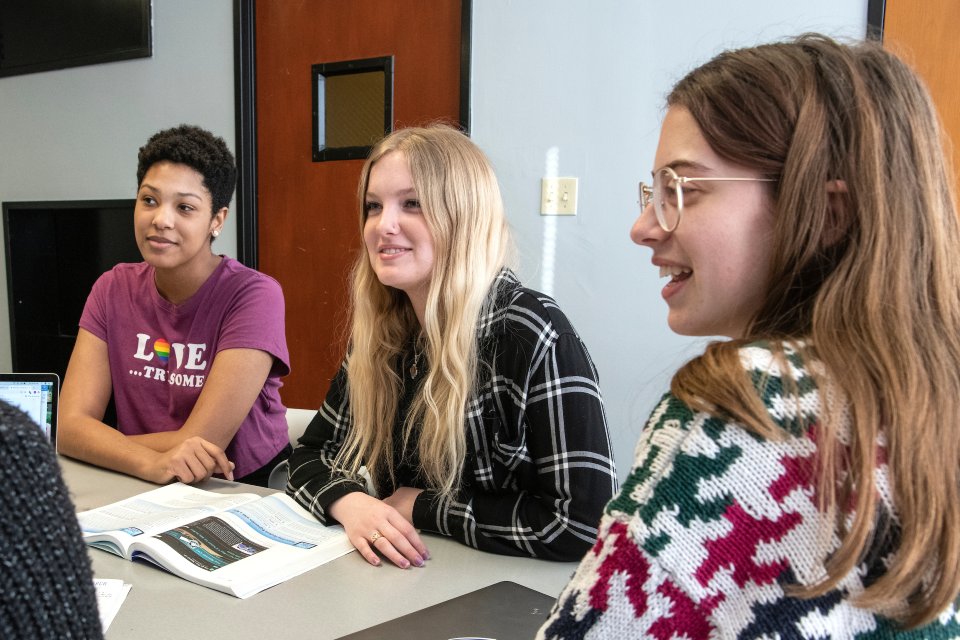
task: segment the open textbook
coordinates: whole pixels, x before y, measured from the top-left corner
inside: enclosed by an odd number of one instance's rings
[[[79,513],[78,517],[86,544],[134,560],[147,560],[186,580],[242,598],[250,596],[352,551],[352,545],[341,527],[323,525],[286,495],[220,494],[176,483],[99,508]]]

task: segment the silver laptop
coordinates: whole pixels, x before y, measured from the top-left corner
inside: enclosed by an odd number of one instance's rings
[[[427,640],[476,639],[505,640],[533,638],[546,619],[556,599],[513,582],[503,581],[395,619],[343,637],[337,640],[381,640],[386,637],[395,640]]]
[[[0,373],[0,399],[24,411],[44,432],[51,443],[55,444],[59,393],[59,375],[52,373]]]

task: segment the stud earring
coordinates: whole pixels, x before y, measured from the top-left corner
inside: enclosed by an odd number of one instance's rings
[[[218,237],[220,233],[220,231],[219,229],[215,229],[212,233],[213,237]]]

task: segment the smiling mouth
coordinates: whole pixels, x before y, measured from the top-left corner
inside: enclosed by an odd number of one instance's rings
[[[661,266],[659,274],[661,278],[666,277],[670,277],[672,282],[679,282],[688,279],[692,274],[692,270],[684,267],[670,266]]]
[[[385,248],[380,250],[380,253],[387,255],[395,255],[403,253],[410,251],[410,249],[402,248]]]

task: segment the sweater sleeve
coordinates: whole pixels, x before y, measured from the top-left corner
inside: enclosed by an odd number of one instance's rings
[[[334,460],[339,452],[352,425],[352,414],[350,410],[347,389],[346,361],[344,362],[332,382],[324,403],[301,437],[289,460],[290,469],[286,492],[324,524],[337,523],[326,511],[331,504],[348,493],[367,490],[363,477],[351,477],[334,470]]]
[[[2,486],[3,517],[0,521],[0,557],[4,562],[0,574],[0,638],[34,638],[87,639],[102,638],[102,633],[90,563],[72,503],[62,478],[53,448],[36,425],[22,411],[0,401],[0,452],[4,461],[0,468],[0,482]]]
[[[616,490],[617,482],[603,406],[595,368],[579,337],[571,331],[537,343],[522,372],[503,366],[492,380],[492,395],[479,415],[468,413],[469,432],[474,441],[473,477],[464,483],[464,490],[453,499],[442,499],[430,491],[419,495],[414,508],[414,526],[448,535],[478,549],[502,554],[531,556],[569,562],[580,559],[594,541],[603,507]],[[513,347],[501,345],[508,352]]]
[[[637,446],[635,463],[619,495],[609,504],[601,521],[597,541],[583,559],[571,581],[562,592],[537,638],[554,640],[585,637],[600,628],[617,637],[655,638],[711,636],[709,615],[701,605],[663,565],[659,556],[663,547],[679,541],[684,528],[678,521],[661,529],[665,517],[672,521],[678,496],[673,493],[679,486],[670,478],[674,462],[688,438],[691,413],[685,406],[668,394],[653,413]],[[656,523],[647,520],[662,507],[668,507]],[[696,482],[698,475],[683,479],[683,483]],[[692,560],[698,554],[693,549]]]
[[[784,585],[816,583],[825,573],[823,557],[836,549],[822,544],[826,539],[837,545],[839,538],[823,536],[835,522],[818,510],[814,477],[817,453],[815,432],[819,410],[819,398],[800,357],[788,344],[783,359],[762,345],[752,345],[740,350],[741,359],[772,419],[784,432],[776,438],[762,438],[726,414],[695,411],[669,393],[664,397],[641,432],[632,469],[619,495],[607,505],[597,541],[560,597],[538,637],[550,639],[596,637],[665,638],[676,637],[870,637],[888,623],[870,611],[853,604],[872,568],[863,563],[843,579],[842,586],[811,598],[794,597]],[[782,375],[788,366],[793,383],[784,385]],[[872,551],[873,561],[881,566],[885,555]]]

